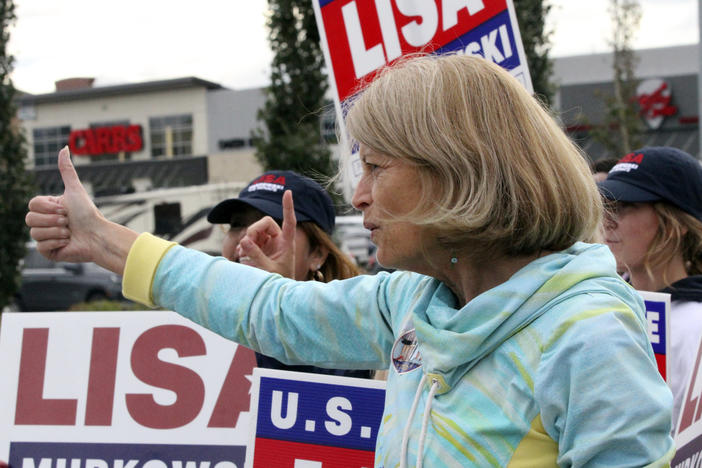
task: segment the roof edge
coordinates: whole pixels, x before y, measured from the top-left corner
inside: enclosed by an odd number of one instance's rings
[[[24,95],[18,98],[18,104],[25,105],[58,102],[122,95],[128,93],[135,93],[154,92],[164,90],[191,88],[196,88],[200,87],[210,90],[225,89],[223,86],[217,83],[191,76],[178,78],[127,84],[104,86],[34,95]]]

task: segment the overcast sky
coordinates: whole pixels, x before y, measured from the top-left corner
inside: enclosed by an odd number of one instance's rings
[[[18,19],[12,31],[9,50],[15,57],[14,86],[29,93],[51,93],[57,79],[81,76],[96,77],[96,86],[192,76],[210,80],[235,89],[267,85],[271,53],[266,40],[265,19],[266,0],[201,0],[197,2],[178,0],[122,0],[115,2],[88,0],[15,0]],[[608,51],[607,38],[611,29],[607,9],[610,0],[552,0],[553,12],[549,20],[553,33],[552,56],[574,55]],[[699,39],[697,0],[641,0],[643,16],[636,42],[636,47],[645,48],[697,43]]]

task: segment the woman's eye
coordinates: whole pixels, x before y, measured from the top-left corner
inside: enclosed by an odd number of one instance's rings
[[[375,164],[367,162],[364,162],[364,166],[366,170],[370,173],[374,172],[379,166]]]

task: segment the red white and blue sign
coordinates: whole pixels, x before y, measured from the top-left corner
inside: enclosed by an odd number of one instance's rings
[[[445,53],[452,52],[481,56],[505,68],[522,83],[529,92],[534,93],[512,0],[312,0],[336,108],[337,120],[343,124],[342,104],[373,79],[376,73],[386,65],[405,55],[416,53]],[[344,195],[349,199],[361,174],[360,165],[357,160],[348,165],[349,171],[345,176]],[[341,134],[342,139],[346,139],[345,130]]]
[[[532,92],[531,83],[511,0],[314,0],[317,20],[338,100],[342,102],[352,95],[358,87],[359,83],[371,81],[374,72],[402,56],[416,52],[433,53],[459,52],[481,56],[498,64],[511,71]]]
[[[647,330],[649,339],[653,349],[659,371],[664,379],[668,382],[668,373],[669,339],[670,295],[665,293],[659,293],[643,291],[638,291],[644,300],[646,310]]]
[[[172,312],[128,312],[4,313],[0,333],[0,361],[4,366],[0,381],[0,461],[9,461],[12,467],[57,468],[241,468],[245,461],[246,445],[250,437],[250,400],[251,374],[256,362],[253,352],[191,322]]]
[[[282,371],[256,368],[254,372],[251,407],[252,417],[256,424],[247,455],[246,466],[250,468],[285,466],[301,468],[324,467],[372,467],[377,436],[383,412],[385,393],[385,383],[380,381]]]

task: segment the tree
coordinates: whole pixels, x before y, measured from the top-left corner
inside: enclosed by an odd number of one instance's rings
[[[16,19],[13,0],[5,0],[0,3],[0,201],[0,257],[0,310],[11,301],[19,286],[20,274],[18,265],[25,252],[25,244],[28,238],[24,219],[27,209],[27,204],[33,190],[32,178],[25,169],[26,152],[24,138],[16,118],[17,110],[14,102],[15,90],[10,77],[13,65],[13,57],[6,50],[9,39],[9,28]]]
[[[269,30],[269,41],[274,54],[271,73],[271,84],[266,90],[266,101],[257,118],[264,123],[265,127],[254,132],[254,141],[256,148],[256,157],[266,170],[289,169],[316,178],[333,175],[333,169],[330,150],[322,137],[320,120],[328,84],[323,70],[324,58],[320,48],[320,41],[311,0],[269,0],[269,16],[267,22]]]
[[[605,114],[602,125],[594,128],[591,134],[593,138],[601,143],[612,156],[619,156],[627,154],[641,145],[641,137],[643,133],[643,126],[636,103],[636,89],[638,85],[638,81],[635,76],[635,69],[638,60],[632,48],[633,37],[638,30],[641,17],[641,8],[638,0],[610,0],[609,12],[611,17],[613,29],[610,43],[613,53],[613,91],[611,95],[599,94],[605,105]]]
[[[535,94],[546,104],[551,104],[555,90],[555,85],[550,81],[553,64],[548,55],[551,46],[550,39],[553,32],[546,29],[545,21],[552,7],[550,0],[513,0],[525,53]]]

